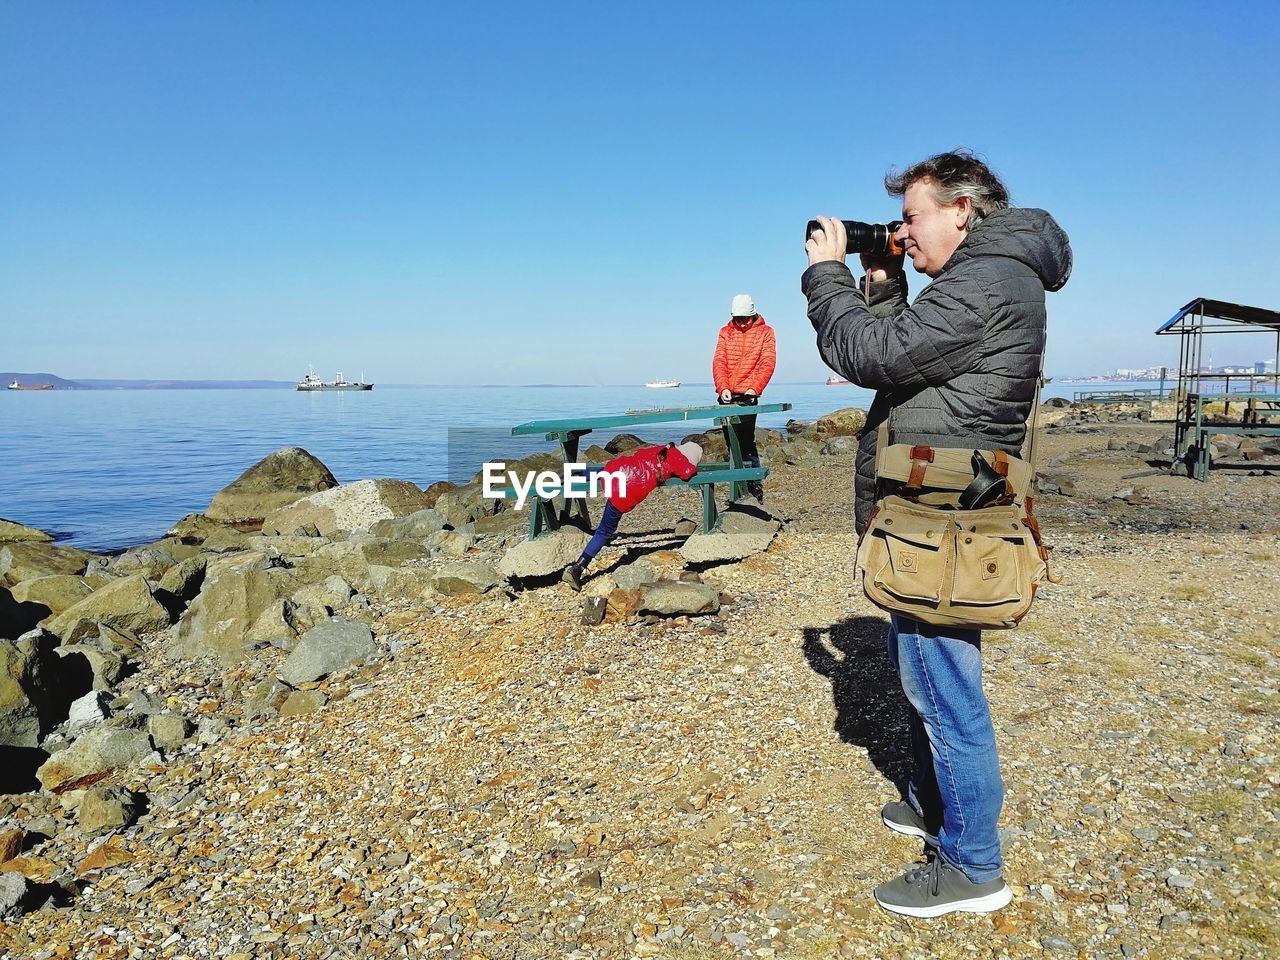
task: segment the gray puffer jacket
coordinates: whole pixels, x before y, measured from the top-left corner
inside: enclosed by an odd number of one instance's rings
[[[1046,327],[1045,292],[1061,289],[1071,273],[1072,257],[1068,237],[1047,212],[1028,208],[1010,208],[993,213],[974,227],[934,279],[908,307],[905,274],[871,285],[869,300],[844,264],[832,260],[812,265],[800,280],[822,358],[829,367],[853,383],[877,391],[861,437],[856,460],[856,523],[859,534],[865,528],[875,497],[874,462],[877,428],[888,416],[891,443],[929,444],[936,447],[1020,451],[1041,368]]]

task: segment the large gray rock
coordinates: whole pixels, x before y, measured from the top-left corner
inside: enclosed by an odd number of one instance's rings
[[[83,658],[92,674],[92,691],[109,691],[114,689],[130,670],[130,658],[111,649],[101,646],[91,638],[87,638],[77,643],[59,646],[54,652],[69,663],[74,662],[74,658]],[[91,621],[81,621],[87,625]]]
[[[53,575],[20,582],[13,587],[11,592],[14,600],[23,603],[37,603],[47,608],[50,616],[57,616],[93,592],[93,588],[82,577],[69,575]]]
[[[210,519],[248,525],[259,524],[270,514],[310,494],[337,487],[337,480],[323,463],[302,448],[288,447],[274,452],[246,470],[239,478],[215,496],[206,514]]]
[[[244,709],[245,718],[250,720],[262,717],[273,717],[279,715],[280,708],[293,690],[277,678],[269,678],[256,685],[247,699]]]
[[[86,790],[77,807],[77,821],[82,833],[90,838],[123,829],[133,824],[142,812],[144,797],[118,785],[106,784],[95,784]]]
[[[836,436],[859,436],[866,423],[866,411],[860,408],[851,407],[839,409],[818,419],[814,425],[814,432],[825,438]]]
[[[425,508],[403,517],[380,520],[371,525],[369,532],[376,536],[393,539],[423,540],[445,527],[445,517],[435,509]]]
[[[767,549],[781,526],[776,519],[745,509],[732,509],[721,514],[715,530],[708,534],[699,533],[692,536],[679,548],[680,555],[687,561],[697,563],[738,560]]]
[[[338,611],[345,608],[358,591],[344,578],[335,575],[327,578],[322,582],[305,586],[293,594],[291,599],[294,606],[291,619],[296,630],[303,632],[330,618]]]
[[[195,557],[199,552],[199,548],[193,545],[185,544],[176,538],[171,540],[164,540],[146,546],[130,549],[113,560],[111,566],[112,572],[126,576],[136,574],[151,580],[158,580],[171,568],[183,560]]]
[[[605,448],[610,454],[618,455],[638,448],[644,445],[644,441],[636,435],[627,433],[619,433],[606,442]]]
[[[57,662],[53,652],[57,643],[56,637],[36,629],[15,640],[0,639],[0,746],[36,747],[45,733],[63,719],[59,714],[55,691]]]
[[[29,880],[21,874],[13,871],[0,872],[0,920],[7,921],[13,920],[25,914],[32,906],[31,885]]]
[[[55,538],[46,532],[18,523],[4,519],[0,519],[0,543],[25,542],[52,542]]]
[[[184,516],[167,531],[164,537],[174,539],[185,544],[198,545],[203,543],[210,536],[228,529],[228,525],[222,521],[212,519],[203,514],[193,513]]]
[[[641,587],[639,607],[640,612],[669,616],[713,614],[719,611],[719,592],[715,587],[702,583],[664,580]]]
[[[182,714],[174,712],[160,712],[147,717],[147,730],[157,748],[168,754],[174,752],[191,737],[195,727]]]
[[[70,747],[55,754],[37,770],[37,778],[46,790],[57,792],[75,789],[79,783],[99,774],[130,767],[150,756],[154,749],[149,736],[145,732],[113,726],[100,726],[92,729],[74,742]]]
[[[482,594],[502,584],[505,579],[492,564],[481,562],[462,562],[448,565],[436,574],[431,581],[431,588],[438,594],[450,596],[465,594]]]
[[[46,576],[83,574],[90,560],[95,559],[93,554],[71,548],[36,542],[14,542],[0,546],[0,585],[11,586],[24,581]]]
[[[499,563],[499,572],[505,577],[519,579],[546,577],[561,572],[578,558],[591,537],[577,527],[563,527],[533,540],[528,540],[518,544],[508,551]]]
[[[659,573],[652,563],[641,557],[630,564],[614,568],[610,573],[616,587],[626,590],[635,590],[647,584],[656,582],[659,578]]]
[[[207,556],[195,556],[184,560],[167,570],[161,578],[158,584],[157,592],[163,591],[165,595],[175,598],[182,603],[190,603],[198,594],[203,583],[208,562]]]
[[[424,568],[413,567],[397,568],[371,564],[369,568],[369,583],[370,593],[378,597],[391,598],[421,599],[433,594],[431,583],[434,576],[434,571]]]
[[[820,454],[828,456],[852,455],[857,452],[859,440],[856,436],[842,436],[832,437],[821,446]]]
[[[358,481],[309,495],[268,515],[263,522],[263,532],[288,533],[304,525],[314,525],[322,536],[331,536],[340,531],[368,531],[372,525],[380,520],[404,517],[426,508],[425,495],[417,486],[406,481],[385,478]]]
[[[262,552],[216,558],[208,563],[203,588],[179,621],[171,647],[172,652],[179,656],[196,657],[210,653],[229,665],[245,655],[246,635],[267,609],[277,602],[290,596],[302,583],[298,570],[281,567],[277,561]]]
[[[99,725],[112,714],[108,704],[115,698],[103,691],[92,691],[72,702],[67,719],[66,730],[71,737],[78,736],[91,727]]]
[[[155,598],[144,576],[136,575],[119,579],[100,588],[47,622],[46,629],[68,641],[72,639],[78,622],[84,621],[105,624],[138,634],[156,631],[167,627],[170,622],[169,613]]]
[[[317,680],[357,663],[365,662],[374,657],[378,650],[368,625],[352,619],[337,617],[318,625],[307,631],[283,665],[280,678],[292,686]]]

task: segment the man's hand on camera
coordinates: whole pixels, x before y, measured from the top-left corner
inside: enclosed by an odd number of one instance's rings
[[[867,277],[873,282],[881,282],[903,272],[904,255],[900,254],[884,256],[879,256],[868,254],[861,254],[860,258],[863,269]]]
[[[816,217],[822,229],[813,231],[805,246],[810,265],[828,261],[845,262],[847,239],[846,231],[842,220],[823,217]]]
[[[756,391],[752,389],[748,389],[744,391],[744,396],[757,396]]]

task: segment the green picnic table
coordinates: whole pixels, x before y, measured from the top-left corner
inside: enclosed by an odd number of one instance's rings
[[[1252,437],[1280,437],[1280,427],[1270,426],[1259,419],[1280,413],[1280,396],[1273,394],[1235,392],[1231,393],[1188,393],[1182,411],[1182,416],[1175,426],[1175,459],[1182,461],[1189,449],[1195,451],[1190,473],[1193,478],[1202,481],[1208,481],[1210,465],[1210,438],[1217,434],[1231,434]],[[1242,419],[1238,422],[1210,417],[1205,409],[1208,404],[1221,401],[1224,405],[1223,418],[1229,417],[1231,402],[1245,403]]]
[[[710,420],[719,425],[724,434],[729,457],[727,462],[701,463],[696,474],[687,481],[672,477],[663,486],[698,488],[703,498],[703,532],[712,532],[718,519],[714,488],[717,483],[728,483],[730,504],[745,494],[746,483],[768,477],[767,468],[745,466],[733,426],[744,417],[791,410],[791,403],[764,403],[756,405],[719,405],[630,411],[618,414],[526,422],[512,428],[512,436],[543,435],[546,440],[559,443],[564,463],[579,463],[579,443],[582,437],[601,429],[623,429],[655,424]],[[530,538],[534,538],[571,521],[576,513],[590,528],[592,521],[584,499],[566,496],[569,491],[561,491],[556,502],[549,502],[531,492]],[[587,477],[604,467],[587,467]]]

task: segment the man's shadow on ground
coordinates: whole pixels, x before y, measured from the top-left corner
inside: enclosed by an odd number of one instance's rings
[[[824,628],[806,628],[803,632],[803,652],[813,670],[830,680],[832,696],[836,711],[834,729],[843,741],[864,748],[875,767],[904,794],[912,766],[906,701],[897,675],[890,663],[886,647],[886,621],[871,617],[853,617]]]

